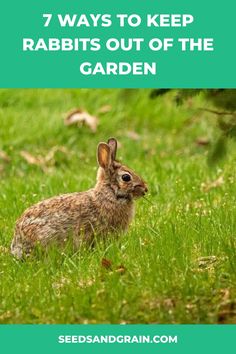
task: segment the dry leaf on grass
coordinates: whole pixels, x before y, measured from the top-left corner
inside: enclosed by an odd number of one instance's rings
[[[125,273],[126,271],[126,270],[125,266],[121,264],[122,265],[120,265],[116,268],[115,272],[121,274],[121,275]]]
[[[64,121],[64,123],[67,127],[68,126],[76,124],[78,125],[83,124],[87,125],[91,130],[92,132],[96,132],[98,123],[98,118],[89,114],[88,112],[80,110],[79,108],[68,113]]]
[[[110,112],[112,108],[111,105],[105,105],[103,106],[98,109],[98,113],[103,113],[101,114],[109,113]]]
[[[219,290],[222,301],[223,302],[225,303],[226,302],[230,299],[230,291],[228,288],[224,288]]]
[[[104,258],[103,258],[101,262],[102,267],[110,271],[112,272],[110,273],[117,273],[121,275],[125,273],[126,271],[126,270],[125,266],[121,264],[114,269],[114,267],[112,265],[112,261],[108,259]]]
[[[196,139],[195,143],[199,146],[208,146],[210,144],[210,140],[206,137],[200,137]]]
[[[101,262],[102,267],[103,267],[110,270],[112,269],[112,264],[111,260],[104,258],[103,258]]]
[[[56,162],[55,159],[55,155],[57,152],[61,152],[65,154],[66,155],[68,154],[68,150],[64,147],[58,146],[56,146],[49,150],[49,152],[44,157],[40,155],[35,156],[28,152],[23,150],[23,151],[20,152],[20,154],[28,164],[35,165],[36,165],[42,168],[43,171],[47,171],[49,166],[54,166]]]
[[[224,178],[223,176],[219,176],[215,181],[204,183],[201,184],[201,190],[204,192],[208,192],[212,189],[222,186],[224,183]]]
[[[0,159],[4,161],[4,162],[8,162],[7,163],[11,161],[10,157],[9,157],[5,151],[1,150],[0,151]]]
[[[21,157],[23,157],[27,163],[34,165],[36,165],[40,166],[44,165],[45,161],[43,157],[39,156],[34,156],[32,155],[28,152],[23,150],[23,151],[20,152]]]
[[[202,257],[198,258],[198,267],[201,268],[207,269],[208,268],[213,266],[213,264],[215,264],[218,260],[219,259],[215,256],[205,256],[207,257]]]
[[[222,265],[226,260],[228,258],[224,257],[219,257],[212,255],[213,256],[209,256],[201,257],[197,258],[194,263],[195,263],[192,269],[192,272],[196,273],[211,272],[209,273],[215,272],[216,269],[222,266]]]
[[[63,154],[68,155],[69,152],[66,147],[62,146],[54,146],[54,148],[53,146],[45,157],[45,162],[53,162],[53,165],[55,162],[54,157],[55,159],[55,154],[58,152],[62,152]]]

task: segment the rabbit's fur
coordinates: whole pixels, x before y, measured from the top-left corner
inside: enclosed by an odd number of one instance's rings
[[[54,241],[55,243],[62,244],[71,236],[75,247],[77,248],[84,243],[92,243],[95,235],[104,237],[111,233],[128,230],[127,229],[134,215],[134,205],[133,200],[144,195],[147,191],[147,187],[144,181],[129,168],[115,160],[117,147],[117,142],[114,138],[110,138],[107,143],[99,143],[97,150],[97,158],[99,166],[97,174],[97,182],[94,188],[84,192],[77,192],[54,197],[40,202],[32,206],[26,210],[16,223],[15,231],[11,246],[11,252],[15,257],[20,258],[25,255],[29,254],[33,247],[38,243],[45,247]],[[131,181],[123,181],[124,175],[129,179]]]

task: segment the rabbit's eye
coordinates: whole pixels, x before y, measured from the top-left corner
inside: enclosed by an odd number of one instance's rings
[[[122,176],[122,180],[126,182],[129,182],[131,180],[131,176],[128,174],[123,174]]]

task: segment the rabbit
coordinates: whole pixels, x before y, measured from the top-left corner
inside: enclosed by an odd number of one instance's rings
[[[116,138],[110,138],[107,143],[99,142],[97,149],[97,158],[98,164],[97,179],[95,187],[87,191],[71,193],[57,196],[42,201],[28,208],[16,222],[15,230],[11,246],[11,251],[12,255],[19,259],[30,254],[35,245],[39,244],[43,247],[55,242],[59,245],[64,243],[71,236],[73,244],[76,250],[83,244],[90,244],[94,241],[94,236],[101,236],[104,238],[110,234],[115,233],[123,232],[127,230],[134,216],[134,199],[144,196],[148,191],[147,186],[143,179],[130,169],[116,160],[117,142]]]

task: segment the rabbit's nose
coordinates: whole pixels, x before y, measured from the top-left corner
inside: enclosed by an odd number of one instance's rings
[[[148,189],[146,185],[145,184],[144,190],[146,194],[148,191]]]

